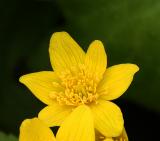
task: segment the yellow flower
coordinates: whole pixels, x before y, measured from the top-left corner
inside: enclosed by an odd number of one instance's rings
[[[58,32],[53,34],[50,41],[50,45],[49,49],[51,64],[54,70],[55,71],[45,71],[33,73],[25,75],[20,78],[20,82],[24,84],[32,91],[34,95],[44,103],[48,105],[40,112],[38,116],[41,120],[45,121],[48,126],[60,126],[71,113],[82,105],[86,105],[84,109],[91,111],[91,121],[93,117],[94,124],[94,128],[104,135],[108,137],[114,137],[119,136],[123,129],[123,123],[124,125],[123,117],[121,111],[118,106],[109,101],[119,97],[125,92],[131,83],[133,79],[134,74],[139,70],[138,66],[133,64],[121,64],[110,67],[106,69],[107,65],[107,57],[102,42],[97,40],[93,41],[90,45],[86,53],[82,50],[80,46],[72,39],[68,33],[64,32]],[[68,129],[62,128],[62,130],[73,130],[74,124],[76,118],[66,125]]]
[[[49,127],[41,120],[37,118],[29,119],[24,120],[21,125],[20,130],[20,132],[19,141],[95,141],[94,132],[93,122],[89,108],[83,105],[81,105],[68,116],[65,121],[62,125],[58,131],[55,139],[54,135]],[[74,126],[69,124],[72,122],[74,125]],[[72,130],[68,130],[71,128],[72,128]]]

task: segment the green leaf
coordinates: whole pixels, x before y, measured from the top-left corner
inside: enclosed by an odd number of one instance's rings
[[[18,140],[14,135],[10,134],[8,134],[8,135],[2,132],[0,132],[0,141],[18,141]]]

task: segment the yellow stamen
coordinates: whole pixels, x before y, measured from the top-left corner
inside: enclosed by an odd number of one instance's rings
[[[58,92],[54,93],[56,92],[51,93],[50,96],[52,99],[56,99],[60,104],[70,105],[77,106],[83,104],[88,104],[96,101],[98,97],[98,95],[96,91],[99,80],[100,79],[97,79],[96,75],[91,75],[86,69],[84,65],[79,66],[79,69],[72,67],[71,70],[67,70],[58,75],[59,76],[61,80],[60,84],[56,83],[53,83],[54,87],[57,87],[62,86],[64,89],[64,91]]]

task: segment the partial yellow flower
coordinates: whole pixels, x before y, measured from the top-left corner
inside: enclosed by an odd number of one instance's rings
[[[93,125],[93,121],[90,110],[89,109],[87,106],[82,105],[78,107],[77,107],[66,119],[62,125],[57,132],[56,139],[51,129],[47,126],[45,122],[37,118],[29,119],[24,120],[21,125],[20,130],[20,132],[19,141],[95,141],[94,129]],[[73,130],[69,130],[68,126],[72,129]],[[71,125],[70,123],[72,120],[73,124]]]
[[[65,132],[62,128],[66,125],[62,125],[58,131],[57,134],[57,136],[55,137],[51,129],[47,126],[45,122],[37,118],[27,119],[23,121],[20,127],[20,130],[19,141],[128,141],[128,138],[125,129],[123,131],[120,136],[112,138],[108,138],[104,136],[97,132],[96,137],[95,139],[93,135],[94,133],[93,127],[93,123],[89,121],[89,122],[85,120],[85,118],[89,119],[88,116],[85,116],[88,114],[86,110],[85,114],[83,113],[82,113],[82,109],[85,107],[82,107],[75,111],[78,112],[81,114],[78,118],[77,115],[73,114],[65,121],[65,124],[70,124],[67,120],[73,120],[72,118],[84,119],[83,120],[84,124],[80,124],[77,121],[75,125],[78,127],[74,129],[71,133],[71,130],[67,130],[66,128]],[[81,128],[83,128],[83,130],[79,130],[79,126]],[[86,124],[87,126],[85,127],[84,125]],[[84,114],[84,116],[81,115]],[[74,117],[75,115],[76,117]]]
[[[37,118],[32,118],[34,119],[27,119],[22,122],[20,129],[19,141],[56,141],[56,140],[53,133],[52,132],[46,125],[46,124],[41,121]]]
[[[25,75],[20,78],[20,82],[24,84],[32,91],[35,96],[43,102],[48,105],[40,112],[38,116],[41,120],[45,121],[48,126],[60,126],[71,113],[78,107],[82,105],[88,106],[92,114],[95,129],[104,135],[108,137],[115,137],[120,135],[123,129],[124,123],[122,113],[119,107],[109,101],[119,97],[125,92],[131,83],[133,79],[134,74],[139,70],[138,66],[133,64],[121,64],[110,67],[106,69],[107,65],[107,58],[104,47],[101,41],[96,40],[91,43],[86,53],[82,50],[80,46],[72,39],[68,33],[64,32],[58,32],[53,34],[50,41],[50,45],[49,49],[51,64],[54,71],[45,71],[33,73]],[[70,130],[71,121],[68,128]]]

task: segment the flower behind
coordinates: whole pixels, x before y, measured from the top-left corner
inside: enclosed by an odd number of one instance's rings
[[[60,131],[62,130],[58,130],[56,138],[54,135],[51,129],[41,120],[37,118],[33,118],[31,119],[27,119],[23,121],[20,128],[20,132],[19,141],[128,141],[128,138],[125,129],[122,132],[119,137],[113,137],[108,138],[102,135],[98,132],[96,132],[96,138],[93,137],[94,132],[93,128],[92,127],[90,127],[94,125],[90,122],[88,123],[87,121],[83,120],[84,123],[88,125],[89,128],[84,128],[87,130],[79,130],[79,128],[77,128],[71,132],[70,131],[72,130],[68,130],[65,132]],[[86,115],[86,119],[88,117],[86,112],[85,114],[84,112],[84,116],[81,115],[78,117],[77,118],[80,119],[84,118]],[[83,125],[79,125],[79,124],[77,121],[76,124],[82,127],[84,124]],[[72,114],[73,118],[75,118],[74,115],[75,114]],[[80,111],[75,111],[78,112]],[[73,120],[75,119],[71,119]]]
[[[24,120],[21,125],[20,130],[20,134],[19,141],[95,141],[95,136],[94,132],[93,119],[90,112],[89,108],[84,105],[81,105],[76,109],[67,117],[65,121],[59,129],[56,136],[56,139],[50,128],[47,126],[45,122],[37,118],[29,119]],[[72,124],[69,123],[73,122],[72,123]]]

